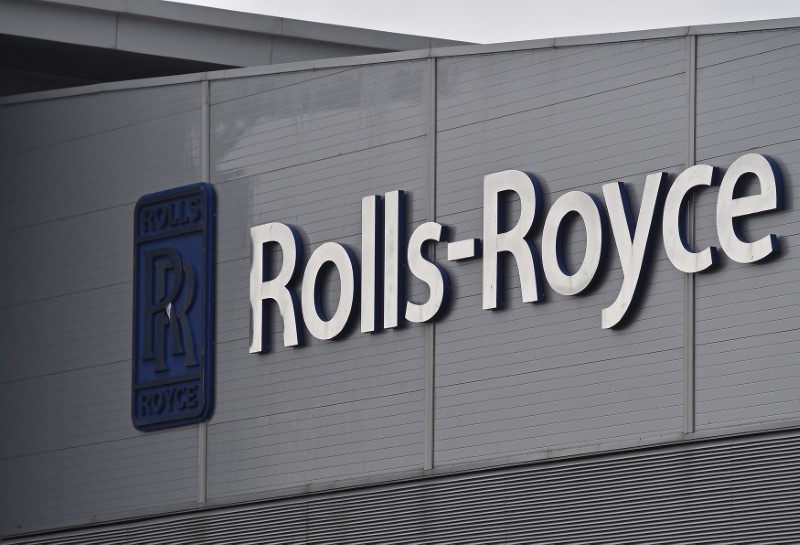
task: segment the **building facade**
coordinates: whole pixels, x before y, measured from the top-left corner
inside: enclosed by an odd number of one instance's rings
[[[241,69],[0,98],[1,276],[0,437],[0,536],[7,543],[796,543],[800,532],[800,369],[799,210],[795,198],[800,157],[800,21],[788,20],[482,46],[467,46]],[[213,345],[213,409],[207,421],[171,428],[139,432],[131,420],[136,208],[140,197],[199,182],[210,183],[216,196]],[[298,240],[295,289],[302,346],[286,346],[287,309],[267,299],[260,329],[254,315],[271,267],[257,255],[259,225],[295,226]],[[401,263],[416,232],[432,221],[448,228],[426,255],[443,268],[449,281],[435,319],[403,320],[407,302],[425,303],[438,288]],[[677,178],[692,165],[719,167],[719,176],[700,180],[679,204],[678,224],[663,222]],[[680,271],[667,250],[718,248],[716,262],[696,274]],[[770,239],[767,255],[736,259],[725,226],[734,228],[740,244]],[[319,249],[332,241],[353,251],[355,266],[329,261]],[[353,322],[330,341],[320,337],[345,302]],[[491,176],[510,171],[536,178],[531,186],[497,182]],[[569,293],[598,245],[604,249],[578,293]],[[775,201],[739,214],[730,202],[758,202],[772,191]],[[314,255],[322,260],[311,290],[302,287]],[[621,297],[626,306],[613,328],[602,324]],[[597,208],[568,208],[576,194],[592,196]],[[772,170],[748,171],[753,158],[769,159]],[[373,226],[366,200],[383,206]],[[384,317],[370,333],[364,312]],[[503,239],[530,218],[532,229]],[[627,218],[632,221],[627,242],[618,226]],[[287,245],[271,271],[287,266]],[[495,293],[504,305],[486,302]]]

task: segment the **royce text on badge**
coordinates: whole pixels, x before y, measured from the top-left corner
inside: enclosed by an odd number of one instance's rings
[[[134,268],[132,418],[135,428],[145,431],[185,425],[205,420],[211,412],[213,387],[213,320],[215,196],[212,186],[203,183],[185,186],[140,197],[135,209],[134,246]]]

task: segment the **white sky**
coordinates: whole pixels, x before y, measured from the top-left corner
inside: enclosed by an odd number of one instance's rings
[[[590,34],[703,24],[794,17],[800,17],[800,0],[409,0],[174,0],[180,2],[289,18],[482,43],[506,42],[549,37]]]

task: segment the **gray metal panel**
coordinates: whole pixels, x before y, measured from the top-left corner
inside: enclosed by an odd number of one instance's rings
[[[241,66],[255,66],[271,64],[272,42],[273,37],[269,35],[233,29],[194,25],[188,25],[180,21],[167,21],[146,17],[118,16],[116,29],[117,35],[116,46],[119,50],[178,58],[200,60],[224,65]]]
[[[196,495],[197,457],[197,428],[145,435],[135,431],[130,422],[130,365],[133,207],[139,195],[199,180],[200,172],[200,86],[196,85],[142,89],[0,108],[0,173],[5,195],[0,201],[0,252],[3,256],[3,280],[0,284],[0,403],[5,418],[0,419],[0,477],[5,493],[0,496],[0,530],[3,534],[126,516],[143,509],[163,509],[191,501]]]
[[[800,286],[798,248],[800,241],[800,215],[793,185],[800,168],[798,140],[800,92],[797,84],[800,79],[800,37],[797,32],[773,31],[736,35],[700,37],[698,43],[697,162],[726,167],[741,154],[753,151],[771,156],[777,161],[784,177],[785,210],[747,219],[744,230],[752,240],[773,232],[781,237],[781,253],[777,258],[756,264],[738,264],[722,255],[720,269],[697,277],[697,429],[705,430],[760,423],[775,424],[800,417],[800,400],[796,394],[800,381],[800,347],[796,341],[800,324]],[[716,187],[702,192],[697,205],[697,246],[718,245],[715,224]]]
[[[86,95],[64,100],[53,100],[0,108],[0,175],[8,187],[0,204],[3,221],[0,232],[72,217],[74,222],[83,213],[108,211],[113,206],[135,203],[141,192],[161,189],[173,179],[196,180],[200,159],[199,133],[186,140],[186,126],[199,123],[199,84],[169,86],[95,95]],[[49,184],[13,183],[27,178],[52,180]],[[75,173],[62,173],[62,164],[76,163],[80,160],[84,162],[74,165]],[[136,97],[120,107],[122,96]],[[71,182],[67,175],[78,177],[79,184]]]
[[[211,500],[267,491],[422,468],[424,450],[424,328],[419,326],[362,335],[355,329],[337,341],[316,341],[306,332],[305,348],[283,348],[277,311],[272,313],[268,354],[249,354],[250,330],[249,286],[250,226],[271,222],[286,222],[301,229],[306,257],[325,240],[347,244],[360,256],[361,197],[403,188],[409,195],[409,226],[417,225],[427,218],[427,128],[426,61],[211,82],[212,176],[219,198],[218,312],[217,353],[217,411],[208,428],[208,496]],[[334,304],[339,288],[334,284],[325,297],[329,305]],[[410,285],[413,295],[422,288],[417,283]]]
[[[41,39],[99,47],[114,48],[116,40],[116,15],[97,11],[76,10],[67,6],[50,5],[46,6],[25,0],[5,0],[2,7],[3,15],[0,19],[0,34],[17,35]],[[48,13],[43,18],[43,12]]]
[[[302,60],[387,51],[403,51],[465,44],[465,42],[303,21],[157,0],[137,0],[133,2],[122,0],[4,0],[0,5],[0,34],[170,57],[241,66],[261,66],[290,59]],[[271,56],[273,39],[279,44],[277,58]]]
[[[601,330],[600,310],[614,300],[622,279],[615,249],[610,252],[601,284],[586,296],[566,298],[546,288],[544,303],[522,304],[515,267],[507,279],[505,310],[481,311],[481,264],[477,261],[448,265],[455,292],[454,308],[436,328],[435,465],[520,460],[590,444],[596,446],[677,433],[682,429],[683,360],[683,279],[658,248],[634,322],[617,331]],[[454,240],[482,236],[482,176],[495,170],[518,169],[534,173],[543,187],[545,208],[564,192],[577,189],[600,196],[602,183],[625,180],[637,215],[645,174],[659,170],[678,171],[685,160],[686,111],[685,39],[444,59],[438,60],[437,220],[455,226]],[[580,264],[586,235],[579,229],[569,237],[567,262]],[[542,216],[532,238],[540,249]],[[513,202],[510,222],[514,222],[519,205]]]
[[[253,544],[258,543],[307,544],[340,543],[356,544],[379,543],[406,544],[430,543],[499,544],[666,544],[797,543],[800,532],[797,505],[800,500],[800,441],[796,434],[727,440],[538,464],[521,468],[477,473],[321,495],[181,515],[164,519],[132,522],[108,527],[12,540],[8,543],[31,545],[189,543]]]

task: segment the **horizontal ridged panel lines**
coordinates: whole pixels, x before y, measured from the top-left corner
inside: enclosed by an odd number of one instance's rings
[[[9,129],[0,134],[0,178],[5,182],[4,197],[0,202],[0,212],[4,218],[0,233],[47,223],[55,233],[59,228],[58,220],[111,209],[126,217],[140,195],[184,183],[198,181],[200,164],[200,88],[195,84],[139,89],[23,104],[0,108],[0,126]],[[30,180],[50,180],[50,183],[15,183]]]
[[[0,201],[0,252],[3,256],[0,289],[0,406],[5,417],[0,420],[0,482],[5,493],[0,496],[0,534],[39,528],[85,524],[94,520],[127,516],[144,508],[165,509],[194,500],[197,488],[197,428],[144,435],[134,429],[130,421],[133,209],[140,195],[200,180],[201,89],[199,84],[109,92],[0,108],[0,176],[5,194]]]
[[[612,303],[620,288],[622,276],[613,240],[609,233],[609,254],[595,287],[583,297],[565,297],[545,287],[543,303],[522,304],[515,260],[507,259],[505,308],[493,312],[481,310],[482,272],[480,261],[447,264],[454,290],[452,309],[436,328],[435,464],[486,463],[490,460],[520,461],[551,453],[593,445],[607,448],[636,439],[674,434],[681,429],[683,378],[683,278],[667,261],[660,238],[655,240],[656,249],[633,320],[617,331],[601,330],[601,309]],[[586,191],[602,199],[602,183],[624,180],[637,215],[646,173],[661,170],[677,173],[684,162],[686,125],[685,40],[668,40],[442,59],[438,61],[437,220],[454,226],[454,240],[482,236],[482,177],[491,172],[515,168],[534,174],[542,185],[544,207],[539,212],[531,239],[539,250],[544,213],[559,196],[570,190]],[[585,230],[581,224],[568,232],[565,241],[566,262],[573,272],[581,263],[586,244]],[[519,213],[519,203],[510,199],[508,226],[513,225]]]
[[[797,513],[800,503],[800,439],[796,434],[733,439],[533,465],[528,467],[421,480],[414,482],[178,516],[160,521],[130,523],[111,528],[9,541],[31,545],[64,544],[214,543],[239,544],[279,543],[284,544],[463,543],[486,544],[546,543],[551,544],[665,544],[796,543],[800,536]]]
[[[250,329],[249,284],[250,226],[279,221],[299,228],[305,261],[322,242],[333,241],[349,246],[361,261],[361,197],[401,189],[407,192],[408,231],[427,219],[427,63],[411,62],[233,80],[211,84],[211,169],[219,200],[218,254],[217,409],[208,436],[208,498],[231,498],[304,485],[421,469],[424,449],[424,326],[410,326],[369,335],[360,333],[356,308],[353,327],[337,341],[318,341],[305,331],[306,345],[299,349],[282,346],[283,325],[275,308],[269,315],[269,352],[249,355]],[[338,278],[334,273],[323,297],[328,312],[335,308],[339,297]],[[411,296],[422,294],[423,286],[417,281],[409,284]]]
[[[797,109],[800,104],[800,37],[797,32],[780,31],[698,38],[697,161],[725,168],[740,155],[751,152],[764,154],[776,160],[784,178],[785,209],[750,218],[742,224],[747,240],[755,240],[772,233],[780,237],[781,251],[777,257],[754,264],[737,264],[721,252],[720,266],[713,273],[696,277],[696,296],[697,426],[705,430],[751,424],[771,424],[797,420],[800,415],[800,402],[796,393],[800,383],[798,331],[800,327],[800,278],[797,273],[800,262],[800,215],[793,186],[800,171],[800,116]],[[697,208],[697,247],[719,246],[715,223],[717,190],[712,188],[699,194]],[[751,184],[746,190],[752,192],[757,189]]]

